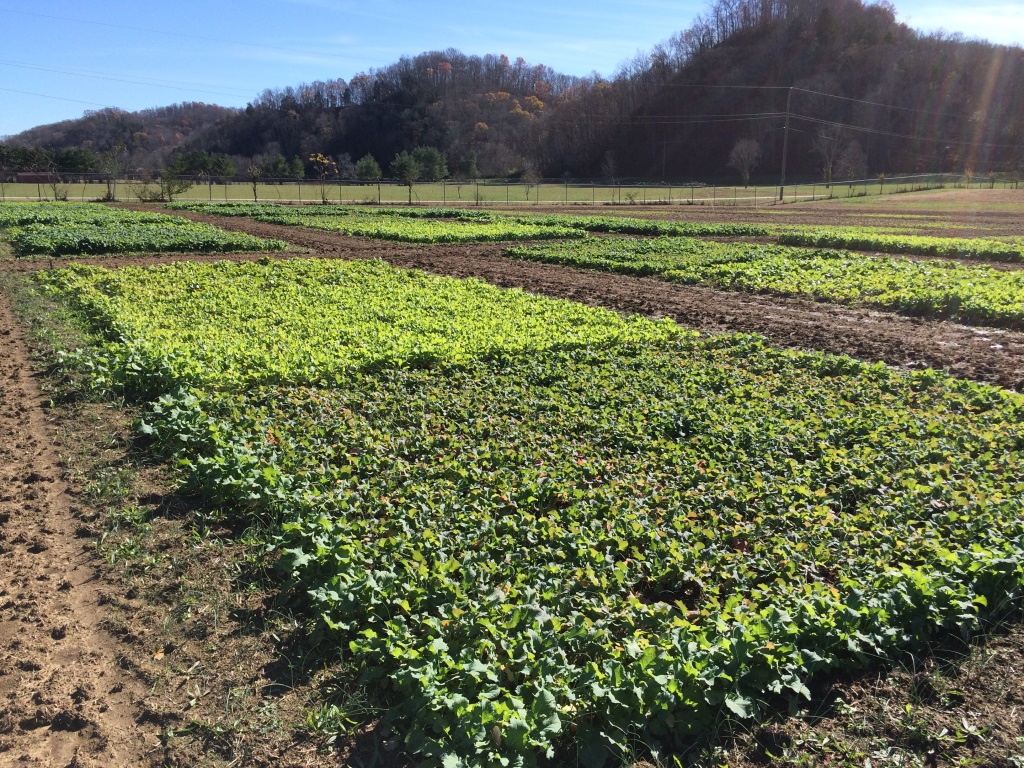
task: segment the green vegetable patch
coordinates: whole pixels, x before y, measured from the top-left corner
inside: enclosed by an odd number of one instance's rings
[[[780,234],[778,240],[780,244],[875,251],[887,253],[947,257],[1002,262],[1024,262],[1024,250],[1019,243],[1011,243],[982,238],[951,238],[908,235],[884,234],[856,227],[842,228],[841,227],[795,231]]]
[[[683,745],[728,717],[750,718],[809,698],[816,674],[873,666],[949,634],[969,635],[1019,600],[1024,581],[1024,400],[1019,396],[929,372],[906,374],[841,358],[778,351],[748,337],[533,352],[470,365],[345,375],[330,389],[262,387],[246,393],[162,397],[145,426],[190,469],[192,489],[238,511],[281,521],[275,546],[290,577],[368,684],[401,694],[389,718],[424,765],[534,765],[538,759],[593,767],[623,759],[638,741],[656,749]]]
[[[241,233],[227,233],[209,225],[162,214],[146,213],[111,208],[96,204],[56,203],[16,203],[0,204],[0,225],[18,257],[51,256],[93,256],[118,254],[171,252],[186,253],[229,252],[257,252],[283,250],[288,244],[278,240],[267,240]]]
[[[953,636],[969,636],[1021,606],[1024,570],[1024,397],[929,371],[909,374],[833,356],[782,351],[743,335],[700,339],[674,325],[368,262],[294,260],[284,262],[193,264],[112,270],[82,265],[37,275],[43,289],[69,302],[108,343],[73,357],[98,383],[155,398],[139,426],[176,460],[193,492],[242,519],[260,518],[294,593],[366,683],[398,702],[386,716],[411,754],[425,766],[603,765],[625,761],[638,744],[661,751],[687,745],[729,719],[753,719],[813,697],[815,680],[835,670],[869,668]],[[692,262],[709,270],[772,263],[779,245],[730,261],[717,244],[680,243],[669,276]]]
[[[805,296],[832,302],[868,304],[917,316],[941,319],[945,318],[1015,328],[1024,326],[1024,272],[999,270],[990,266],[946,261],[917,261],[885,257],[871,257],[844,251],[802,249],[744,243],[714,243],[685,238],[621,239],[589,239],[582,242],[511,247],[505,252],[513,257],[630,274],[651,275],[682,284],[704,285],[735,291]]]
[[[207,387],[239,386],[257,383],[329,383],[345,370],[455,362],[531,350],[638,340],[661,341],[685,333],[673,323],[622,317],[612,312],[575,303],[537,297],[518,290],[502,290],[477,280],[460,280],[393,268],[379,261],[265,260],[258,263],[183,263],[112,270],[86,264],[42,273],[37,278],[47,290],[68,300],[111,341],[104,350],[88,356],[98,382],[159,394],[182,384]]]

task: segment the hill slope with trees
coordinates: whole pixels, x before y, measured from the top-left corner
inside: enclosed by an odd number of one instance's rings
[[[9,145],[105,152],[117,144],[125,146],[135,167],[174,164],[176,153],[201,152],[233,158],[235,167],[314,173],[313,156],[329,158],[341,176],[356,176],[356,165],[373,161],[387,174],[394,159],[417,148],[437,148],[447,162],[444,171],[456,176],[708,178],[779,172],[786,120],[789,115],[788,167],[792,174],[829,179],[892,172],[1018,173],[1024,165],[1024,54],[1023,50],[942,33],[922,34],[897,21],[892,4],[844,0],[717,0],[691,27],[623,65],[609,78],[564,76],[547,67],[496,55],[470,56],[452,49],[421,54],[351,77],[264,91],[242,111],[190,103],[142,113],[96,112],[74,121],[36,128],[10,139]]]

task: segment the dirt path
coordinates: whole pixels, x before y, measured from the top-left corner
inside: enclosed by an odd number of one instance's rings
[[[158,745],[155,729],[137,724],[134,703],[144,695],[137,680],[119,665],[118,642],[103,630],[103,597],[87,539],[76,537],[76,522],[43,409],[40,392],[26,353],[26,346],[5,297],[0,293],[0,765],[52,768],[145,766],[156,762]]]

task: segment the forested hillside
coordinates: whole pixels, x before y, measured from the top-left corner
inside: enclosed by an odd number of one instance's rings
[[[454,50],[425,53],[351,77],[264,91],[242,111],[192,104],[133,114],[105,111],[19,134],[9,144],[105,151],[122,142],[132,154],[132,164],[156,167],[172,161],[173,151],[216,153],[232,157],[238,170],[251,166],[254,157],[270,167],[294,169],[299,157],[312,174],[311,156],[321,154],[334,160],[341,175],[355,175],[355,162],[371,154],[387,174],[395,154],[422,146],[440,149],[451,175],[705,179],[748,171],[775,175],[780,167],[786,114],[790,115],[789,171],[794,174],[833,177],[916,171],[1017,172],[1024,164],[1024,50],[942,34],[922,34],[897,21],[893,5],[852,0],[718,0],[693,25],[619,68],[612,78],[564,76],[542,65],[495,55],[469,56]]]

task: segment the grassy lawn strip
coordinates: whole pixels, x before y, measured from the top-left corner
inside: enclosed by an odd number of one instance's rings
[[[106,384],[132,387],[155,395],[184,384],[206,387],[244,386],[259,383],[329,383],[345,371],[393,366],[423,366],[440,362],[463,363],[476,359],[530,350],[673,338],[685,332],[673,323],[622,317],[616,313],[571,302],[537,297],[518,290],[501,290],[480,281],[447,278],[393,268],[378,261],[264,260],[258,263],[181,263],[148,267],[127,267],[114,271],[86,264],[40,274],[38,278],[45,289],[73,304],[111,343],[89,358]]]
[[[136,253],[173,252],[251,252],[283,250],[288,244],[278,240],[267,240],[241,233],[227,233],[207,224],[193,222],[174,216],[115,209],[95,204],[94,203],[12,203],[0,204],[0,225],[18,257],[93,256]]]
[[[841,358],[778,351],[748,337],[536,352],[465,366],[344,375],[331,389],[282,388],[162,398],[146,426],[190,468],[193,491],[237,509],[237,514],[283,521],[275,546],[284,555],[292,580],[371,685],[397,688],[403,702],[389,714],[410,752],[437,765],[528,765],[544,754],[561,764],[600,765],[627,755],[635,737],[651,746],[683,745],[729,717],[750,718],[810,697],[809,682],[827,670],[868,668],[951,634],[968,636],[1019,603],[1024,582],[1024,398],[931,372],[907,375]]]
[[[882,257],[870,257],[843,251],[802,249],[741,243],[713,243],[684,238],[639,239],[595,239],[572,243],[510,248],[505,252],[513,257],[628,274],[655,275],[672,282],[704,285],[736,291],[804,296],[834,302],[867,304],[918,316],[1020,328],[1024,323],[1024,273],[1002,271],[983,265],[968,265],[946,261],[919,261]]]

